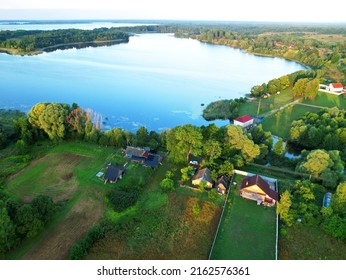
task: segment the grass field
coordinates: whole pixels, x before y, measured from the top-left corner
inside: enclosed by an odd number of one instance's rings
[[[211,201],[206,192],[202,193],[188,189],[178,188],[172,193],[167,194],[162,192],[160,188],[160,182],[165,176],[166,171],[179,167],[166,162],[155,171],[133,163],[128,163],[126,173],[122,180],[114,184],[106,184],[96,177],[96,173],[101,170],[105,171],[106,165],[110,162],[117,165],[124,165],[127,161],[120,152],[113,149],[73,142],[60,144],[47,150],[43,156],[30,162],[25,168],[10,177],[5,184],[5,189],[11,197],[27,202],[31,201],[34,197],[40,194],[46,194],[51,196],[55,202],[64,202],[65,206],[37,237],[27,240],[18,248],[8,255],[8,259],[68,259],[70,249],[73,244],[86,236],[89,229],[104,217],[111,219],[115,226],[121,224],[119,231],[115,234],[109,234],[94,246],[87,258],[96,259],[207,259],[220,215],[224,198],[220,197],[215,201]],[[108,206],[106,195],[110,189],[133,185],[144,184],[144,190],[137,204],[123,212],[118,213]],[[197,204],[201,212],[197,215],[191,209]],[[176,171],[175,178],[176,182],[180,177],[180,172]]]
[[[323,92],[318,92],[316,97],[315,100],[303,100],[302,102],[306,104],[310,104],[319,106],[328,107],[337,107],[340,109],[346,109],[346,98],[341,95],[338,96],[336,95]]]
[[[239,196],[239,189],[240,183],[244,177],[235,174],[234,181],[238,183],[229,196],[213,250],[211,255],[211,259],[218,260],[275,260],[276,231],[276,219],[275,208],[271,208],[257,205],[255,201],[246,200]]]
[[[279,237],[279,259],[286,260],[346,260],[346,244],[340,240],[334,238],[326,234],[321,228],[299,224],[294,225],[294,226],[287,228],[287,233],[286,237]]]
[[[274,95],[268,98],[261,98],[261,104],[259,114],[260,115],[270,111],[271,110],[280,108],[282,106],[286,105],[286,104],[294,101],[294,98],[292,96],[292,89],[288,89],[283,91],[279,94],[278,95]],[[257,116],[258,107],[259,101],[258,99],[250,101],[246,103],[241,105],[239,109],[239,113],[240,117],[242,115],[249,114],[253,116]]]
[[[289,133],[292,121],[296,120],[307,112],[317,112],[321,109],[318,108],[310,107],[298,104],[296,105],[290,106],[276,114],[270,116],[266,118],[262,124],[264,131],[271,131],[273,135],[278,136],[286,140],[289,136]]]

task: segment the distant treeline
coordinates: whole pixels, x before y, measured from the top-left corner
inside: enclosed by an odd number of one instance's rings
[[[28,53],[59,45],[64,46],[72,44],[85,43],[93,43],[109,41],[128,42],[129,36],[127,32],[123,32],[116,28],[97,28],[99,29],[89,30],[70,29],[46,31],[38,30],[26,31],[22,30],[12,31],[0,31],[0,47],[8,49],[16,49],[21,52]]]

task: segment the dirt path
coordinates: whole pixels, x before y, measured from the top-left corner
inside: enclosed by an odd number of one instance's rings
[[[274,109],[268,112],[261,115],[261,116],[266,118],[274,114],[279,111],[283,110],[288,107],[292,105],[301,104],[300,101],[300,99],[298,99],[294,101],[286,104],[277,109]]]

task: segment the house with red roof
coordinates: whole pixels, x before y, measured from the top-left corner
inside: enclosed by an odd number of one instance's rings
[[[242,182],[240,189],[240,196],[244,197],[244,198],[256,201],[258,205],[262,204],[266,206],[274,206],[279,199],[279,195],[274,186],[271,187],[268,182],[264,180],[261,176],[257,175],[253,175],[245,178]]]
[[[253,125],[254,121],[254,118],[252,116],[248,115],[244,115],[244,116],[239,117],[235,119],[234,120],[234,125],[237,125],[243,127],[241,128],[246,128],[252,125]]]
[[[329,90],[334,93],[342,93],[343,89],[343,87],[342,83],[331,83],[329,86]]]

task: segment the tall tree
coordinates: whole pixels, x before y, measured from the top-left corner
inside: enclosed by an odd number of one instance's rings
[[[167,149],[170,153],[169,157],[173,162],[180,163],[185,163],[189,161],[190,154],[199,155],[201,154],[201,150],[203,137],[200,128],[194,126],[189,124],[182,126],[178,126],[167,132]]]
[[[211,163],[220,156],[222,151],[221,146],[219,142],[214,140],[208,140],[204,145],[203,147],[203,151],[204,155],[208,158],[209,162]]]
[[[284,222],[289,226],[291,226],[293,223],[293,216],[290,212],[290,209],[292,205],[292,197],[288,190],[287,190],[283,192],[280,197],[280,201],[277,204],[277,214],[280,215],[280,219]]]
[[[229,125],[227,126],[226,137],[226,147],[227,147],[232,150],[233,149],[237,150],[241,155],[246,162],[250,162],[255,158],[260,155],[260,150],[258,145],[248,138],[241,127],[233,125]]]
[[[46,107],[42,113],[39,117],[39,121],[42,129],[47,133],[50,139],[55,140],[60,140],[64,138],[65,134],[65,122],[68,112],[68,106],[64,104],[53,103],[49,103]]]

